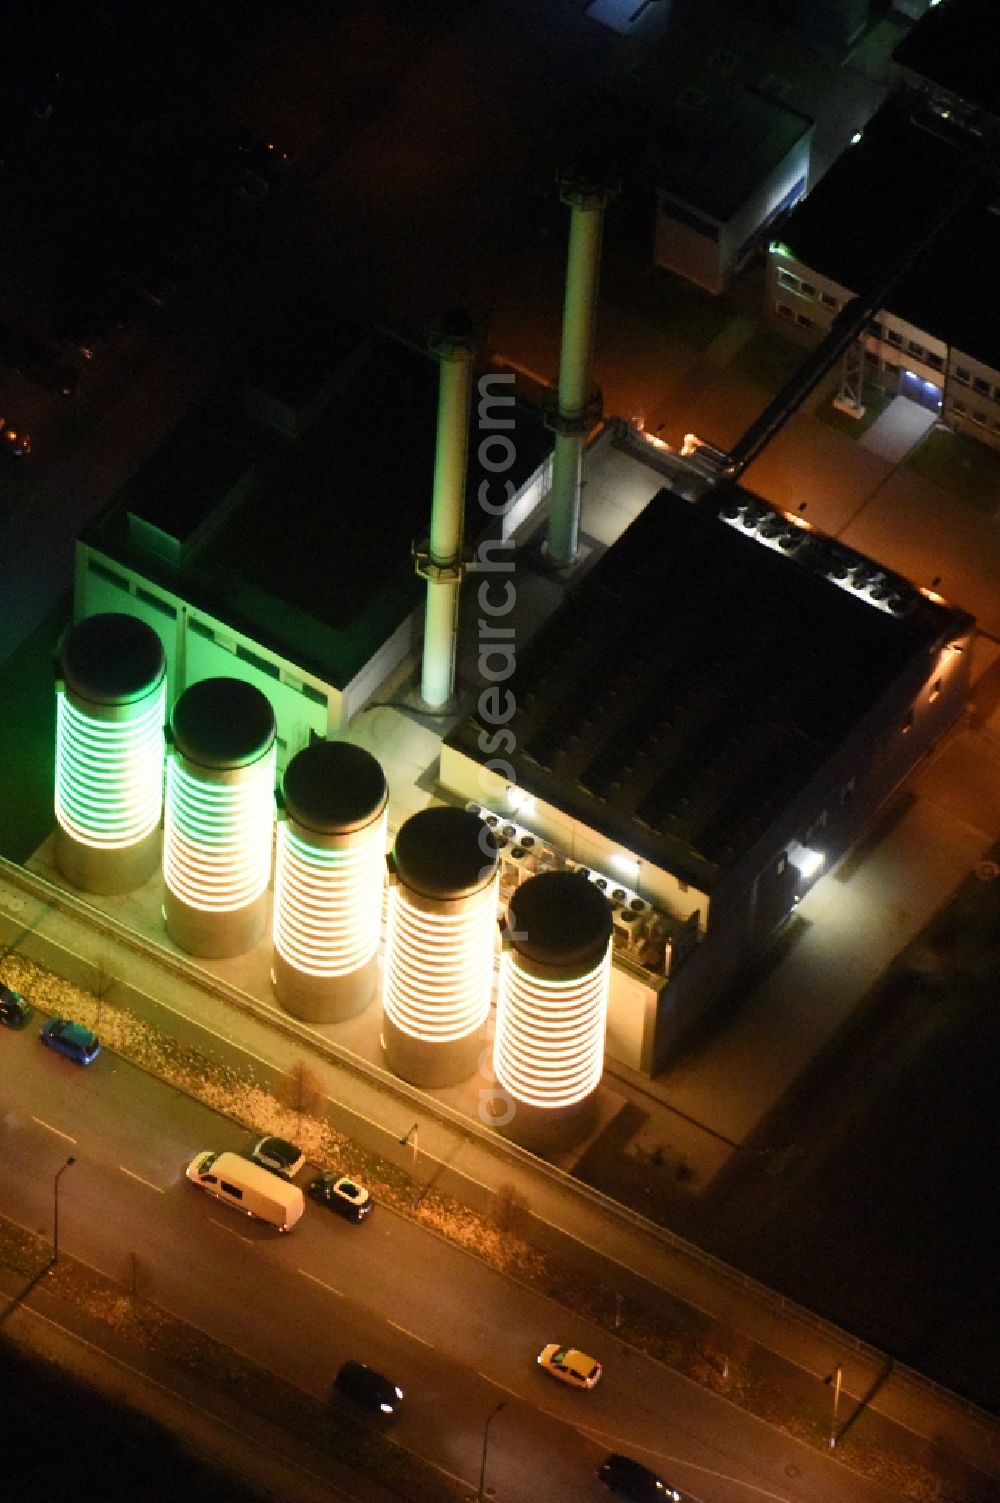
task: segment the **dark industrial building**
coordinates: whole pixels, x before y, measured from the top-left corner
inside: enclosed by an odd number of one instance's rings
[[[505,688],[514,701],[501,753],[494,722],[468,718],[442,744],[441,779],[451,793],[508,809],[563,857],[607,872],[631,867],[630,886],[671,924],[654,1006],[626,1017],[612,992],[608,1051],[654,1072],[794,909],[797,898],[855,842],[881,803],[960,714],[966,702],[972,619],[732,486],[693,506],[667,489],[656,496],[533,641]]]
[[[302,327],[254,349],[243,382],[193,409],[114,498],[106,512],[80,536],[77,546],[75,615],[126,611],[154,626],[166,651],[170,704],[192,683],[215,676],[238,676],[266,693],[276,710],[279,770],[312,738],[338,732],[418,642],[425,586],[414,570],[411,548],[426,535],[433,478],[438,369],[426,351],[391,335],[339,337],[317,322],[310,354]],[[518,402],[511,407],[514,462],[509,472],[518,499],[528,505],[542,495],[551,440],[538,413]],[[479,462],[479,412],[473,404],[465,530],[470,547],[493,521],[477,503],[478,488],[488,474]]]
[[[950,427],[1000,448],[1000,296],[995,270],[1000,254],[1000,189],[991,146],[1000,128],[1000,91],[985,39],[996,16],[982,0],[956,0],[931,10],[898,46],[894,56],[897,89],[859,138],[783,224],[769,250],[768,313],[805,343],[818,344],[847,302],[878,289],[895,268],[902,269],[860,339],[865,379],[935,410]]]

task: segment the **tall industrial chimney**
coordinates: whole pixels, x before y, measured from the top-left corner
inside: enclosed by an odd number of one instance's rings
[[[446,315],[429,343],[432,351],[439,358],[440,374],[435,470],[429,541],[414,551],[416,571],[427,581],[421,688],[421,697],[428,709],[446,709],[454,693],[459,599],[464,568],[462,556],[473,345],[470,320],[462,313]]]
[[[546,551],[550,563],[557,568],[570,566],[577,557],[581,497],[582,443],[588,427],[593,329],[599,274],[604,210],[614,191],[583,171],[576,170],[561,178],[560,195],[571,211],[558,391],[558,412],[548,420],[555,434]]]

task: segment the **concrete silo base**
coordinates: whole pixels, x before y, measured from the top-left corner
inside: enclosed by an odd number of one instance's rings
[[[369,1006],[375,996],[378,983],[378,964],[375,956],[366,964],[346,976],[322,977],[308,974],[291,965],[275,950],[271,967],[276,1001],[288,1013],[302,1020],[315,1023],[341,1022],[357,1016]]]
[[[504,1136],[530,1151],[543,1155],[562,1152],[576,1146],[592,1132],[597,1119],[597,1091],[572,1106],[557,1108],[541,1108],[520,1101],[498,1087],[497,1096],[491,1114],[495,1128]]]
[[[263,936],[268,910],[268,894],[266,890],[253,902],[238,910],[219,912],[194,908],[176,897],[169,888],[164,888],[163,914],[168,934],[175,944],[186,953],[204,958],[228,958],[250,951]]]
[[[81,891],[107,895],[128,893],[143,885],[156,871],[161,859],[161,829],[155,826],[147,836],[129,846],[115,849],[102,849],[77,841],[57,822],[55,827],[54,856],[57,868],[69,883]]]
[[[461,1039],[442,1043],[418,1039],[400,1029],[387,1015],[383,1014],[382,1027],[382,1041],[386,1065],[395,1075],[419,1088],[430,1089],[461,1084],[477,1071],[482,1051],[489,1046],[485,1036],[485,1023]]]

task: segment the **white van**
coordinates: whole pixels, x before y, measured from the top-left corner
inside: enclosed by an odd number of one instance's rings
[[[206,1151],[197,1155],[187,1167],[186,1175],[189,1180],[220,1200],[249,1215],[264,1220],[283,1232],[289,1231],[303,1215],[304,1197],[299,1187],[235,1153]]]

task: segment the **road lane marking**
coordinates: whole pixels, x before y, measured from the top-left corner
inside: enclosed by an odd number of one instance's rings
[[[402,1333],[428,1347],[432,1347],[433,1343],[414,1332],[406,1328],[394,1321],[387,1318],[387,1323]]]
[[[56,1135],[71,1143],[76,1143],[77,1139],[59,1129],[51,1124],[36,1116],[32,1116],[32,1120]]]
[[[480,1371],[476,1374],[485,1381],[507,1393],[517,1399],[521,1399],[522,1395],[506,1385],[499,1382],[485,1373]]]
[[[214,1217],[207,1218],[214,1224],[246,1243],[251,1243],[251,1239],[242,1233],[226,1223],[220,1222]]]
[[[158,1193],[165,1193],[163,1188],[149,1181],[125,1166],[119,1165],[120,1172],[130,1177]]]
[[[330,1292],[339,1297],[344,1297],[342,1291],[339,1290],[320,1279],[306,1270],[299,1268],[297,1271],[303,1276]]]

